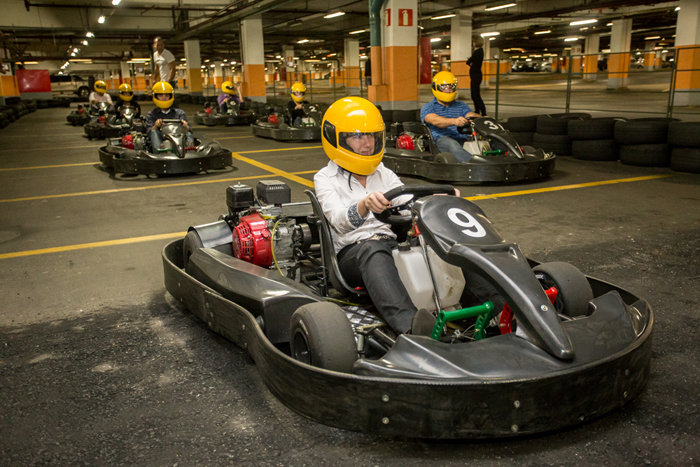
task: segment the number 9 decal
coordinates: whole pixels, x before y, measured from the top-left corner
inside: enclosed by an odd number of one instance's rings
[[[461,232],[471,237],[478,238],[486,236],[486,231],[482,225],[469,213],[459,208],[450,208],[447,212],[448,218],[454,223],[465,228]]]

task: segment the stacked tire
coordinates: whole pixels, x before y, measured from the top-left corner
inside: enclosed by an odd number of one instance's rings
[[[700,173],[700,122],[684,122],[674,121],[669,124],[668,133],[668,142],[671,148],[670,159],[670,163],[671,169],[683,172]]]
[[[615,122],[614,133],[615,140],[619,147],[619,155],[622,164],[644,166],[668,166],[670,162],[670,148],[668,142],[668,136],[669,120],[664,118],[639,118],[641,119],[621,120]]]
[[[525,116],[511,117],[505,122],[502,125],[505,129],[509,131],[514,138],[521,146],[532,145],[533,141],[533,136],[536,130],[537,120],[538,116],[536,114],[532,116]]]
[[[614,130],[616,121],[622,119],[614,118],[593,118],[591,119],[572,119],[568,121],[568,135],[571,141],[571,154],[574,158],[582,160],[601,161],[613,161],[619,159],[618,149],[614,137]]]
[[[583,120],[590,119],[592,115],[585,113],[560,113],[560,114],[538,115],[536,122],[536,130],[533,136],[532,145],[542,149],[547,152],[551,152],[558,156],[567,155],[571,155],[571,141],[568,134],[568,125],[571,120]]]

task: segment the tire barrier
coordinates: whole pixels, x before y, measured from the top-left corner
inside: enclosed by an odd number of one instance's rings
[[[570,120],[568,123],[568,135],[572,142],[572,156],[577,159],[584,160],[604,161],[615,160],[619,159],[617,145],[614,139],[614,129],[617,118],[594,118],[585,120]]]
[[[684,122],[674,121],[669,124],[668,131],[668,142],[671,147],[670,162],[671,169],[677,171],[695,173],[700,173],[700,122]]]
[[[572,146],[568,133],[568,126],[570,121],[579,120],[587,120],[591,118],[591,115],[586,113],[561,113],[557,114],[537,115],[535,132],[533,135],[532,144],[539,147],[548,152],[552,152],[557,155],[571,155]]]

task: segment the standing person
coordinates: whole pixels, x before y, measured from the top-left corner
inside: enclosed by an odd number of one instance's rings
[[[314,177],[314,186],[320,205],[334,232],[333,242],[341,273],[351,286],[364,286],[378,312],[391,328],[398,333],[411,333],[429,336],[435,323],[435,317],[425,309],[418,310],[412,302],[398,274],[391,251],[397,247],[396,235],[388,225],[375,218],[374,214],[382,212],[393,204],[384,197],[383,193],[402,184],[398,176],[381,163],[384,151],[384,122],[378,109],[368,100],[358,97],[345,97],[333,103],[325,113],[322,125],[322,143],[324,151],[330,160],[327,166],[318,171]],[[401,197],[394,201],[400,205]]]
[[[152,87],[153,95],[153,101],[156,107],[148,113],[145,119],[145,125],[151,141],[152,153],[157,154],[159,149],[167,149],[167,144],[164,145],[160,128],[164,125],[163,119],[175,119],[180,121],[184,127],[187,133],[186,138],[186,146],[191,146],[194,140],[184,111],[173,106],[174,100],[173,88],[168,82],[158,82]]]
[[[484,59],[483,42],[483,38],[477,37],[474,41],[474,46],[475,48],[472,55],[466,62],[470,67],[469,73],[470,75],[471,97],[475,107],[475,111],[482,116],[486,116],[486,109],[480,94],[480,86],[483,77],[482,72],[482,64]]]
[[[433,100],[423,105],[421,109],[421,119],[429,128],[436,144],[440,151],[452,153],[460,162],[468,162],[473,155],[462,147],[468,136],[460,133],[457,128],[466,126],[468,117],[479,117],[480,115],[472,111],[466,103],[455,100],[457,96],[457,79],[451,72],[441,71],[434,76],[432,82],[432,92],[434,96]]]
[[[175,79],[176,69],[176,64],[174,55],[165,48],[163,39],[159,37],[154,38],[153,48],[154,52],[153,54],[155,70],[155,80],[158,82],[164,81],[169,83],[174,88],[178,87]]]

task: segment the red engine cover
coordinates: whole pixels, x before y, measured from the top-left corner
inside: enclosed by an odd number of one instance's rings
[[[413,140],[410,135],[405,134],[401,134],[397,139],[396,144],[396,148],[398,149],[415,150],[415,145]]]
[[[257,213],[241,217],[239,224],[233,230],[233,249],[235,257],[252,263],[259,266],[266,267],[272,265],[272,250],[270,234],[266,221]]]
[[[267,119],[268,123],[277,124],[278,124],[278,118],[276,114],[271,114],[273,115],[269,115]]]
[[[132,134],[128,134],[121,137],[121,145],[123,148],[130,149],[135,149],[133,138]]]
[[[209,115],[212,113],[212,109],[209,107],[208,106],[205,110],[205,113]]]

